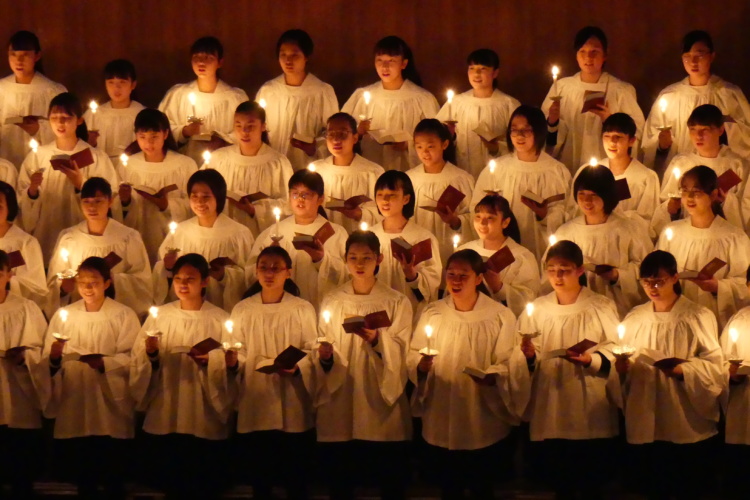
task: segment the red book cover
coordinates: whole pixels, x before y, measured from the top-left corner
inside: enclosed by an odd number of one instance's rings
[[[422,241],[414,245],[412,245],[407,242],[402,237],[398,237],[391,240],[391,249],[394,256],[400,256],[410,262],[414,257],[416,265],[432,258],[432,248],[431,241],[428,239]]]
[[[515,259],[509,247],[505,246],[489,257],[485,264],[485,268],[494,272],[499,273],[515,261]]]
[[[90,148],[87,148],[72,155],[55,155],[51,158],[50,162],[54,170],[59,170],[62,168],[72,169],[72,162],[75,161],[79,169],[84,168],[94,163],[94,160],[92,152]]]

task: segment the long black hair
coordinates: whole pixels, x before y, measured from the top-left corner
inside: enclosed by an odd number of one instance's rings
[[[686,179],[694,179],[695,187],[711,197],[714,191],[718,189],[718,178],[714,170],[704,165],[700,165],[692,168],[683,174],[680,180],[680,188]],[[716,215],[726,219],[721,202],[717,200],[712,200],[711,206],[712,212]]]
[[[235,111],[235,115],[240,114],[255,116],[264,126],[266,123],[266,111],[257,101],[244,101],[238,105]],[[263,143],[270,145],[270,142],[267,130],[261,132],[261,139]]]
[[[415,128],[413,135],[415,137],[419,134],[431,134],[438,137],[441,142],[448,141],[448,147],[442,152],[442,156],[445,161],[455,164],[456,162],[456,147],[449,130],[445,124],[434,118],[428,118],[420,121]]]

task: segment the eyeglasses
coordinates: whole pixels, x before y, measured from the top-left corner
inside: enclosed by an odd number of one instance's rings
[[[330,131],[326,133],[325,137],[330,140],[346,140],[349,136],[350,138],[351,133],[350,131]]]
[[[258,266],[257,269],[258,274],[264,274],[266,273],[277,274],[284,271],[288,269],[289,268],[283,267],[274,267]]]
[[[300,199],[304,201],[311,199],[312,199],[313,196],[316,196],[316,193],[310,192],[301,192],[303,193],[295,192],[291,192],[290,196],[292,200],[298,200]]]
[[[640,281],[641,285],[645,288],[656,289],[660,289],[664,287],[668,279],[660,278],[641,278]]]
[[[524,129],[511,129],[510,132],[511,137],[529,137],[533,136],[533,132],[534,133],[532,128],[526,128]]]

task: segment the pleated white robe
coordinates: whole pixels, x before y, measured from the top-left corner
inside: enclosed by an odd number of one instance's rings
[[[0,158],[0,181],[5,182],[14,188],[15,188],[17,184],[18,174],[18,168],[11,162],[3,158]]]
[[[45,265],[39,243],[35,238],[22,230],[17,225],[13,224],[8,231],[0,240],[0,249],[8,253],[20,251],[25,264],[13,269],[13,275],[10,281],[10,292],[33,301],[41,308],[46,307],[48,292],[45,274]]]
[[[736,358],[744,360],[745,365],[750,357],[750,307],[743,307],[730,320],[721,335],[720,342],[724,357],[722,371],[724,377],[728,383],[725,387],[725,392],[722,396],[722,402],[725,419],[725,436],[727,444],[735,444],[750,445],[750,422],[747,417],[750,410],[750,393],[747,379],[735,383],[728,379],[729,364],[728,360]],[[733,343],[729,332],[733,327],[738,333],[736,347]]]
[[[130,105],[126,108],[117,109],[112,107],[111,100],[100,105],[94,115],[89,108],[84,114],[84,118],[89,131],[96,130],[100,133],[97,140],[97,148],[105,152],[114,163],[119,163],[119,157],[127,146],[136,140],[134,126],[135,119],[139,112],[146,108],[140,103],[131,99]]]

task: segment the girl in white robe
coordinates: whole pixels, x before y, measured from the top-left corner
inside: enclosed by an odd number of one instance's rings
[[[377,83],[356,90],[342,108],[343,112],[359,118],[360,122],[358,132],[362,140],[363,157],[387,169],[405,171],[419,162],[410,133],[423,118],[434,118],[440,109],[434,96],[420,86],[421,80],[416,70],[412,51],[403,40],[395,36],[388,36],[377,43],[374,50],[375,58],[375,68],[380,79]],[[382,143],[377,141],[374,136],[381,137]]]
[[[67,464],[72,470],[82,498],[98,498],[97,485],[104,484],[107,498],[125,498],[123,473],[130,440],[134,437],[134,405],[128,389],[131,350],[139,328],[138,318],[131,309],[113,300],[116,294],[107,263],[99,257],[90,257],[79,265],[76,282],[81,300],[57,311],[51,320],[46,336],[42,362],[39,367],[44,383],[42,402],[46,418],[55,418],[54,437],[61,451],[58,463]]]
[[[612,472],[609,462],[597,459],[586,462],[586,479],[581,481],[573,480],[580,472],[581,462],[571,457],[603,457],[611,453],[612,439],[619,434],[617,406],[620,400],[619,383],[615,369],[611,369],[612,356],[606,343],[616,338],[617,312],[613,301],[581,285],[584,277],[583,254],[574,242],[562,240],[551,247],[546,256],[546,275],[554,291],[535,300],[531,309],[519,317],[518,333],[529,334],[519,345],[533,374],[530,400],[524,418],[529,421],[532,450],[539,462],[535,468],[550,483],[560,498],[573,498],[578,490],[595,498]],[[569,349],[585,340],[591,341],[592,346],[583,353]],[[538,334],[533,340],[530,334]]]
[[[10,161],[18,168],[31,148],[29,143],[32,138],[39,144],[46,144],[55,138],[49,121],[46,120],[50,102],[55,96],[66,91],[64,86],[47,78],[40,71],[42,51],[38,38],[30,31],[19,31],[12,36],[8,45],[9,66],[14,73],[0,80],[0,157]],[[5,123],[12,118],[23,123]]]
[[[187,191],[187,181],[197,169],[196,163],[190,158],[176,152],[176,145],[172,137],[167,117],[160,111],[151,108],[142,110],[135,118],[134,127],[137,143],[141,151],[127,158],[125,162],[118,163],[117,170],[121,182],[115,204],[120,206],[124,224],[138,231],[142,237],[152,265],[158,260],[158,249],[167,234],[170,221],[181,222],[191,217]],[[159,191],[166,188],[174,189],[168,193]]]
[[[454,238],[458,236],[460,241],[468,241],[473,239],[474,233],[471,221],[472,217],[469,205],[473,193],[474,179],[471,174],[457,167],[445,158],[453,156],[451,152],[445,152],[450,146],[450,133],[445,125],[434,119],[424,119],[418,124],[414,132],[415,149],[422,163],[407,171],[415,191],[415,206],[414,222],[431,232],[438,239],[441,261],[445,261],[455,249]],[[453,211],[450,207],[439,207],[437,201],[449,186],[461,192],[465,196]],[[422,207],[438,208],[430,211]]]
[[[500,465],[512,464],[513,444],[508,438],[513,427],[520,424],[520,417],[527,405],[531,379],[525,358],[519,354],[511,358],[516,342],[516,320],[512,312],[489,297],[482,284],[484,263],[481,256],[473,250],[466,249],[453,253],[446,265],[446,282],[450,295],[429,305],[421,316],[411,340],[407,366],[410,379],[416,386],[412,399],[413,414],[422,419],[422,435],[428,446],[426,457],[436,465],[429,469],[435,472],[441,487],[443,498],[462,498],[464,488],[469,487],[473,498],[493,498],[493,480]],[[477,370],[476,376],[463,371],[468,367]]]
[[[475,185],[470,206],[474,207],[487,194],[496,193],[507,199],[517,219],[521,236],[519,243],[531,251],[538,260],[544,253],[549,238],[565,220],[565,199],[569,197],[570,185],[570,174],[565,166],[543,151],[547,133],[546,121],[542,112],[537,108],[521,104],[513,113],[509,122],[507,142],[510,153],[496,160],[491,160],[488,166],[480,174]],[[539,205],[521,198],[528,191],[545,200],[562,195],[562,199],[547,201]]]
[[[276,46],[276,52],[283,74],[263,84],[258,91],[255,100],[259,102],[264,101],[267,120],[267,128],[271,146],[289,159],[295,171],[306,168],[309,163],[325,156],[325,150],[322,146],[322,133],[327,119],[339,110],[336,94],[332,86],[322,81],[307,71],[307,64],[313,52],[313,41],[305,30],[293,29],[283,33],[278,40]]]
[[[117,173],[109,159],[103,151],[91,147],[83,138],[87,135],[82,116],[82,109],[80,101],[70,93],[63,93],[51,100],[48,114],[55,136],[55,141],[39,147],[37,152],[30,152],[21,166],[17,188],[18,198],[22,217],[21,224],[23,228],[37,239],[41,246],[45,262],[49,262],[52,250],[60,232],[64,229],[70,227],[84,219],[80,209],[77,191],[80,191],[86,179],[93,177],[105,178],[113,187],[118,185]],[[90,165],[83,167],[73,163],[72,168],[62,167],[58,170],[53,169],[50,160],[57,155],[71,155],[82,152],[87,148],[90,152],[94,162]]]
[[[326,127],[326,143],[331,156],[313,163],[316,172],[320,174],[324,181],[326,201],[332,198],[347,200],[356,196],[365,196],[371,199],[353,208],[348,207],[332,209],[326,209],[328,219],[342,226],[349,234],[357,229],[362,221],[371,226],[382,220],[377,210],[377,206],[374,200],[374,191],[375,181],[385,172],[382,167],[366,159],[355,151],[359,138],[356,121],[352,116],[345,113],[336,113],[327,120]]]
[[[353,476],[365,475],[376,481],[383,498],[403,498],[408,472],[408,448],[412,429],[408,402],[404,390],[406,382],[406,355],[412,327],[412,308],[404,295],[395,291],[376,277],[377,267],[383,260],[378,239],[372,232],[357,231],[347,239],[346,260],[352,279],[326,296],[321,305],[323,312],[319,325],[321,343],[312,360],[315,372],[312,385],[316,410],[317,438],[324,462],[332,498],[352,498],[352,488],[356,481]],[[353,316],[363,316],[384,311],[392,325],[371,329],[363,327],[353,333],[344,332],[344,321]]]
[[[380,214],[384,217],[383,221],[372,227],[371,231],[377,236],[381,244],[380,253],[383,257],[378,273],[379,282],[390,286],[395,290],[407,296],[417,317],[421,314],[421,310],[430,302],[438,298],[438,289],[442,276],[442,267],[438,241],[434,234],[411,220],[415,210],[415,192],[409,176],[402,172],[389,171],[379,177],[375,187],[375,196]],[[426,240],[430,240],[431,257],[417,264],[415,256],[410,262],[392,252],[393,239],[402,238],[408,245],[416,245]]]
[[[600,158],[606,155],[601,140],[601,125],[612,113],[623,112],[632,117],[636,123],[639,138],[644,128],[644,116],[637,102],[635,88],[630,84],[616,78],[602,69],[607,58],[608,43],[606,35],[600,28],[589,26],[580,30],[576,35],[574,43],[577,62],[581,71],[570,77],[563,78],[554,82],[542,105],[551,134],[547,144],[554,147],[554,156],[567,166],[571,174],[592,157]],[[586,102],[600,92],[603,101],[584,112]]]
[[[0,158],[0,180],[14,187],[14,189],[17,184],[18,174],[18,170],[16,166],[12,163],[4,158]]]
[[[750,105],[739,87],[711,73],[711,66],[715,57],[713,42],[710,35],[703,31],[692,31],[683,38],[682,61],[688,77],[663,89],[654,102],[645,125],[642,144],[643,152],[643,162],[665,176],[670,173],[663,170],[675,155],[682,153],[690,153],[693,149],[688,130],[687,120],[695,108],[703,104],[712,104],[720,108],[725,119],[729,145],[743,157],[750,155]],[[662,112],[661,107],[662,98],[666,104],[666,109]],[[671,127],[671,130],[658,130],[664,127]]]
[[[711,311],[682,296],[675,258],[667,252],[655,251],[645,258],[640,267],[641,283],[650,301],[634,308],[623,321],[624,335],[620,342],[637,350],[631,359],[617,358],[616,369],[624,376],[623,393],[626,434],[632,456],[628,462],[635,465],[638,474],[633,482],[645,486],[649,498],[666,498],[673,494],[678,498],[698,498],[698,491],[705,489],[707,481],[685,482],[685,471],[698,471],[710,478],[712,445],[720,415],[719,398],[726,385],[726,380],[715,318]],[[662,368],[652,365],[662,357],[682,360],[677,365]],[[659,467],[660,474],[654,474],[654,467]]]
[[[456,95],[452,101],[443,105],[436,118],[450,127],[456,142],[456,165],[469,173],[476,179],[491,158],[507,154],[508,150],[505,139],[511,114],[521,104],[518,100],[504,93],[497,88],[497,81],[500,63],[497,53],[489,49],[474,50],[467,58],[468,78],[472,90]]]
[[[13,273],[10,279],[10,292],[33,301],[41,308],[46,307],[48,293],[45,275],[45,267],[39,242],[32,236],[22,230],[15,222],[18,214],[19,208],[14,188],[4,182],[0,182],[0,249],[9,254],[19,251],[22,261],[15,264],[11,262]]]
[[[474,228],[479,235],[479,239],[467,243],[459,247],[458,250],[470,249],[476,251],[485,261],[504,248],[510,251],[514,260],[499,272],[487,268],[482,273],[485,284],[493,299],[508,307],[515,316],[519,316],[528,302],[532,302],[537,296],[540,286],[539,266],[533,254],[515,241],[521,237],[516,219],[510,208],[508,201],[499,195],[492,194],[484,197],[474,208]]]
[[[314,442],[314,418],[311,398],[305,386],[310,383],[313,368],[311,356],[307,355],[291,367],[276,367],[272,373],[255,371],[259,368],[269,369],[278,355],[291,346],[308,353],[318,336],[313,326],[317,320],[315,310],[310,303],[298,297],[299,289],[291,279],[292,260],[286,251],[280,247],[270,246],[263,249],[257,261],[256,272],[258,279],[247,292],[247,297],[236,305],[231,314],[233,325],[232,331],[228,330],[224,340],[230,347],[226,356],[230,384],[239,388],[237,428],[243,470],[249,471],[254,497],[270,498],[271,486],[278,484],[285,486],[291,498],[307,498],[307,479]]]
[[[137,85],[135,67],[130,61],[123,59],[119,59],[108,62],[105,66],[103,73],[105,87],[110,100],[92,109],[91,102],[84,116],[89,133],[87,142],[104,151],[117,166],[119,157],[136,139],[134,132],[134,124],[136,117],[144,108],[143,104],[131,99],[131,94]]]
[[[232,87],[217,77],[217,72],[223,63],[223,47],[219,40],[213,37],[203,37],[196,41],[191,48],[191,61],[193,70],[197,78],[193,82],[175,85],[169,89],[157,108],[166,114],[169,119],[173,135],[180,147],[180,152],[192,158],[196,163],[200,162],[204,151],[216,149],[228,143],[233,127],[234,112],[239,104],[248,100],[246,92],[240,88]]]
[[[81,208],[86,220],[64,230],[60,234],[50,261],[47,276],[47,284],[49,291],[49,301],[46,312],[50,318],[56,309],[80,299],[75,286],[75,277],[60,279],[58,276],[71,269],[75,269],[86,259],[93,256],[114,259],[108,261],[111,271],[113,283],[117,291],[117,301],[134,310],[139,317],[144,317],[148,309],[153,303],[151,287],[151,269],[145,247],[139,233],[108,217],[108,212],[113,202],[111,187],[103,178],[90,178],[83,186],[81,193]]]
[[[36,368],[40,361],[46,322],[38,306],[26,298],[7,292],[6,287],[11,281],[12,273],[8,254],[0,249],[0,332],[0,348],[2,355],[0,362],[0,388],[2,395],[0,399],[0,463],[3,468],[0,480],[4,484],[11,484],[12,498],[32,498],[32,482],[34,478],[35,466],[39,459],[38,452],[42,445],[42,418],[37,390]]]
[[[264,248],[272,245],[281,247],[287,251],[292,260],[292,278],[300,288],[300,298],[309,301],[317,308],[323,296],[348,279],[345,262],[345,245],[347,234],[343,227],[328,221],[324,215],[323,209],[325,186],[319,173],[304,169],[294,173],[289,181],[289,204],[293,215],[278,222],[261,233],[253,246],[248,265],[248,283],[256,280],[255,271],[258,256]],[[333,234],[325,241],[318,240],[315,236],[327,223],[331,225]],[[297,236],[313,236],[312,243],[295,248],[293,239]]]
[[[585,263],[590,266],[609,266],[605,269],[588,268],[585,275],[591,291],[607,296],[615,302],[619,317],[623,317],[636,305],[642,303],[644,298],[638,283],[638,268],[642,259],[652,250],[653,246],[644,225],[614,211],[618,203],[618,195],[613,174],[608,168],[598,165],[586,167],[579,175],[574,183],[573,192],[582,214],[561,226],[555,233],[557,240],[568,240],[577,244],[583,252]]]
[[[717,199],[717,184],[715,171],[705,166],[698,166],[683,174],[680,181],[682,204],[689,217],[669,224],[661,234],[655,248],[671,253],[676,259],[679,271],[700,271],[715,258],[727,263],[710,276],[700,276],[684,279],[683,284],[685,297],[711,310],[716,315],[720,329],[724,327],[731,316],[739,309],[748,297],[748,289],[746,285],[746,273],[750,264],[750,240],[744,232],[723,219]]]
[[[266,129],[266,111],[255,102],[246,101],[238,106],[234,118],[234,133],[238,143],[220,149],[214,152],[209,163],[204,163],[203,168],[213,168],[221,173],[227,184],[229,205],[227,215],[250,229],[255,238],[274,222],[273,208],[286,203],[288,196],[287,184],[292,174],[292,166],[287,158],[269,145]],[[255,201],[243,200],[242,197],[261,193],[267,197]]]
[[[154,301],[158,304],[163,304],[172,300],[175,296],[170,283],[172,276],[172,268],[178,256],[190,253],[199,253],[210,263],[211,270],[206,290],[206,300],[228,312],[241,300],[242,295],[247,288],[245,269],[249,261],[254,239],[249,229],[231,219],[223,213],[226,202],[226,184],[221,174],[214,170],[198,170],[189,178],[187,188],[189,194],[190,206],[195,216],[177,225],[174,231],[170,230],[159,249],[159,260],[153,268]]]
[[[228,419],[231,407],[229,396],[225,355],[219,347],[229,314],[205,300],[209,277],[209,263],[199,254],[189,253],[181,256],[174,264],[173,288],[178,300],[153,309],[140,331],[134,345],[130,370],[130,389],[138,410],[145,412],[143,457],[152,481],[165,488],[168,498],[219,498],[218,488],[226,472],[226,450],[222,443],[229,435]]]

